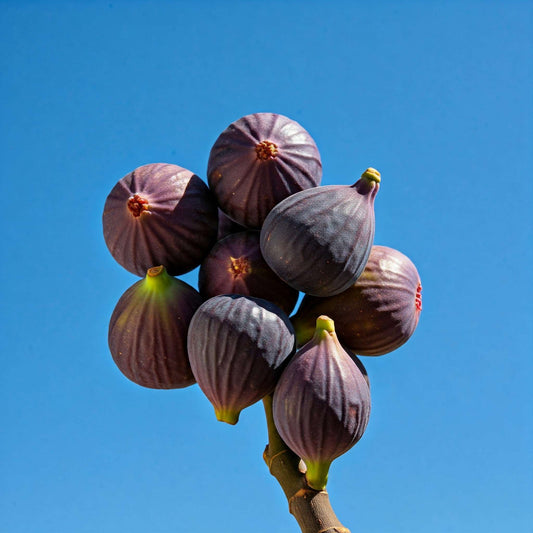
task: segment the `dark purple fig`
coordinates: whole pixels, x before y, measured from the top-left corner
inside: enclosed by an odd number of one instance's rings
[[[231,234],[241,232],[246,230],[247,228],[244,227],[230,219],[222,210],[218,209],[218,226],[217,241],[219,241]]]
[[[335,321],[338,337],[343,344],[360,355],[382,355],[390,352],[401,346],[411,337],[417,326],[422,307],[421,282],[416,268],[409,258],[397,250],[382,246],[373,246],[366,266],[362,274],[352,286],[340,294],[326,298],[305,296],[297,312],[291,319],[295,327],[298,344],[302,345],[312,337],[314,330],[314,322],[319,315],[326,314]]]
[[[270,212],[261,230],[261,250],[267,263],[287,284],[305,293],[323,297],[340,293],[352,285],[362,272],[367,261],[373,241],[375,228],[374,211],[374,199],[379,189],[380,173],[370,167],[353,186],[334,185],[318,187],[299,192],[282,201]]]
[[[218,214],[216,202],[207,186],[200,178],[184,168],[170,164],[159,163],[141,166],[118,181],[106,199],[103,215],[103,226],[105,242],[116,261],[129,271],[143,277],[148,269],[155,265],[163,265],[171,276],[183,274],[197,267],[205,257],[216,240],[218,223]]]
[[[371,405],[369,386],[355,362],[340,344],[335,333],[333,321],[326,316],[320,316],[316,321],[316,330],[312,340],[299,350],[283,372],[274,391],[273,400],[273,414],[275,425],[280,435],[289,448],[305,462],[307,483],[314,489],[323,490],[326,486],[329,468],[333,460],[346,452],[360,440],[367,426]]]
[[[288,318],[277,306],[265,300],[237,295],[220,295],[207,300],[196,312],[190,324],[188,336],[188,352],[193,373],[201,389],[214,407],[217,420],[236,425],[241,411],[272,392],[287,359],[293,353],[295,340],[292,326]]]
[[[168,275],[163,265],[148,269],[146,277],[132,285],[120,298],[112,314],[109,326],[108,340],[111,353],[116,364],[123,374],[132,381],[145,387],[159,389],[182,388],[193,384],[195,380],[187,357],[187,333],[190,322],[195,312],[204,300],[197,291],[186,283]]]
[[[322,167],[319,153],[315,142],[306,130],[298,123],[282,115],[270,113],[257,113],[242,117],[228,126],[220,135],[212,147],[209,158],[207,172],[209,185],[216,197],[220,207],[231,219],[248,228],[259,229],[268,213],[277,203],[296,192],[319,185],[322,175]]]
[[[199,290],[202,295],[207,298],[223,294],[238,294],[266,299],[277,305],[288,315],[294,308],[298,299],[298,292],[286,284],[272,271],[263,258],[260,250],[259,231],[250,230],[232,234],[217,243],[202,263],[199,272]]]

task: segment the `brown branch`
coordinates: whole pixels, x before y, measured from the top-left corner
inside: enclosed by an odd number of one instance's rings
[[[289,504],[289,511],[296,519],[303,533],[350,533],[350,531],[340,523],[331,506],[327,490],[318,491],[309,487],[305,477],[305,467],[298,456],[292,452],[282,440],[274,424],[272,410],[272,395],[268,395],[263,400],[267,423],[269,442],[265,449],[263,456],[271,474],[275,477],[284,492]]]

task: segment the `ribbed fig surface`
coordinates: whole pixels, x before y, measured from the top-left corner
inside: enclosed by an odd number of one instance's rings
[[[202,263],[199,272],[199,280],[198,284],[200,293],[207,298],[223,294],[238,294],[266,299],[271,301],[279,307],[288,315],[293,310],[298,298],[298,291],[289,286],[278,277],[268,265],[262,256],[260,249],[260,235],[258,231],[250,230],[229,235],[216,244]]]
[[[274,391],[273,402],[274,421],[280,435],[291,450],[304,460],[307,467],[306,477],[309,485],[316,490],[325,489],[329,468],[332,461],[347,451],[360,440],[367,426],[371,406],[369,386],[356,364],[340,344],[335,334],[333,321],[324,315],[316,319],[316,330],[312,340],[299,350],[283,372]]]
[[[120,298],[113,312],[110,320],[108,338],[111,353],[116,364],[123,374],[132,381],[145,387],[160,389],[183,388],[196,382],[187,357],[187,333],[189,324],[195,312],[204,300],[195,289],[184,282],[168,275],[163,266],[149,268],[145,278],[132,285]]]
[[[102,218],[105,242],[116,261],[129,271],[143,277],[148,269],[156,265],[163,265],[171,276],[182,274],[198,266],[216,240],[218,224],[218,212],[216,202],[206,184],[197,176],[188,170],[173,164],[158,163],[141,166],[118,181],[106,199]]]
[[[297,313],[291,319],[296,329],[298,344],[302,345],[310,339],[314,333],[314,324],[318,315],[327,314],[335,321],[337,333],[341,342],[360,355],[381,355],[391,352],[405,343],[411,336],[417,327],[422,307],[422,287],[418,271],[410,259],[399,251],[389,247],[374,245],[364,271],[355,283],[345,291],[337,295],[326,298],[304,296]]]
[[[231,219],[248,228],[259,229],[268,213],[277,203],[296,192],[319,185],[322,175],[322,167],[319,153],[315,142],[306,130],[298,123],[283,115],[271,113],[256,113],[243,117],[229,125],[216,140],[210,152],[207,174],[209,186],[213,191],[221,208]]]
[[[193,373],[201,389],[214,407],[217,419],[232,424],[237,423],[241,411],[272,392],[286,360],[293,353],[295,341],[293,328],[288,318],[277,306],[265,300],[238,295],[219,295],[208,300],[197,310],[190,324],[188,338],[188,350]]]
[[[269,266],[289,285],[308,294],[324,297],[340,293],[354,283],[364,269],[373,242],[375,229],[374,200],[379,189],[380,173],[370,167],[353,186],[334,185],[318,187],[297,193],[279,203],[269,214],[261,230],[261,251]]]

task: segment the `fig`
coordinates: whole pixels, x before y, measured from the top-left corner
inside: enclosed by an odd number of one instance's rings
[[[315,490],[323,490],[326,486],[329,469],[332,461],[352,448],[361,438],[367,426],[371,409],[370,390],[362,373],[354,361],[341,345],[335,333],[334,323],[328,316],[319,316],[316,321],[316,328],[313,338],[297,352],[281,375],[273,395],[273,416],[276,427],[281,437],[291,450],[305,462],[307,468],[306,477],[308,485]]]
[[[232,220],[219,208],[218,211],[218,224],[217,241],[219,241],[231,234],[241,232],[246,230],[247,228],[238,224]]]
[[[218,225],[218,209],[215,200],[206,184],[197,176],[190,171],[176,165],[159,163],[141,166],[119,180],[106,199],[103,214],[103,229],[106,245],[117,262],[129,271],[143,277],[148,269],[156,265],[164,265],[169,275],[179,275],[196,268],[207,254],[216,240]]]
[[[422,287],[418,271],[410,259],[399,251],[389,247],[374,245],[363,273],[353,285],[338,295],[325,298],[304,296],[297,312],[291,319],[295,328],[298,344],[302,345],[312,337],[314,330],[314,322],[319,315],[326,314],[335,321],[338,337],[343,344],[358,354],[370,356],[384,355],[403,345],[412,335],[417,327],[422,307]]]
[[[224,294],[238,294],[266,299],[272,302],[282,309],[287,315],[291,313],[295,306],[298,299],[298,292],[284,282],[272,271],[263,258],[260,249],[260,233],[254,229],[230,235],[218,242],[200,265],[198,287],[201,294],[206,298]]]
[[[241,118],[231,124],[219,135],[210,151],[207,173],[208,182],[217,199],[219,205],[226,215],[239,224],[251,229],[259,229],[268,213],[277,203],[296,192],[319,185],[322,175],[322,165],[316,144],[307,131],[298,123],[283,115],[271,113],[255,113]]]
[[[278,276],[295,289],[316,296],[325,297],[340,293],[353,284],[362,272],[369,256],[375,233],[374,200],[380,186],[380,175],[377,170],[370,168],[364,172],[359,180],[352,186],[334,185],[317,187],[299,192],[287,198],[274,207],[267,217],[261,230],[261,250],[266,261]]]
[[[189,326],[188,341],[188,352],[193,373],[201,389],[213,406],[218,420],[231,424],[236,424],[243,409],[253,404],[272,392],[288,357],[293,354],[295,342],[294,331],[288,318],[282,310],[267,300],[239,295],[218,295],[204,302],[195,313]]]
[[[120,298],[111,316],[108,337],[110,351],[117,366],[126,377],[137,384],[148,388],[161,389],[183,388],[193,384],[195,380],[187,357],[187,333],[189,324],[195,312],[204,300],[200,294],[188,284],[169,275],[163,265],[148,269],[145,278],[132,285]]]

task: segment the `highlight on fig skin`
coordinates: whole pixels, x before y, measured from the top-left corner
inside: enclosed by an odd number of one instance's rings
[[[278,148],[276,144],[270,141],[266,140],[257,144],[255,148],[257,158],[261,160],[265,160],[273,159],[277,156],[278,152]]]
[[[128,199],[127,205],[128,209],[133,216],[137,218],[144,212],[148,212],[149,204],[148,200],[142,197],[137,193]]]

